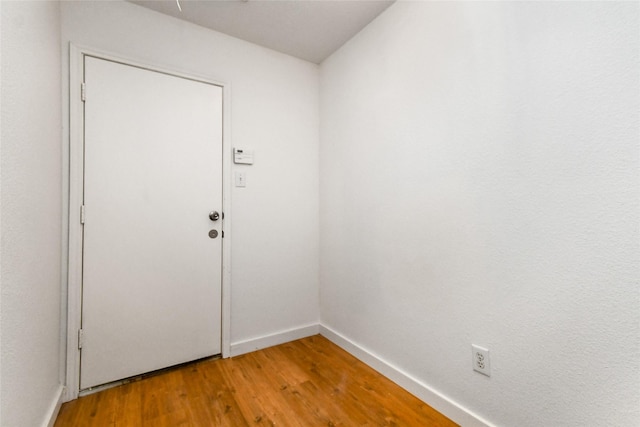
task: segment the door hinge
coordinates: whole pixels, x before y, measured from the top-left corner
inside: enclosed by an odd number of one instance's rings
[[[80,222],[81,224],[85,224],[85,205],[81,205],[80,212]]]
[[[81,84],[81,99],[83,102],[86,101],[86,83],[84,82],[82,83]]]
[[[80,329],[78,331],[78,349],[82,349],[83,345],[83,331],[84,330]]]

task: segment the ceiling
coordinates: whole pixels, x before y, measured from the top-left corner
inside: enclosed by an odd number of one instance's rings
[[[133,3],[187,21],[281,52],[319,64],[368,24],[395,1],[379,0],[210,0],[180,0],[181,12],[175,0],[127,0]]]

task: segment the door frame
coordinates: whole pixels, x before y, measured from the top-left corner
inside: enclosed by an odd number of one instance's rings
[[[225,214],[221,228],[227,231],[222,242],[221,325],[221,341],[222,358],[230,357],[230,316],[231,302],[230,295],[231,275],[231,184],[232,147],[230,133],[230,99],[231,89],[230,84],[210,77],[168,68],[124,56],[70,43],[69,49],[69,189],[68,256],[66,358],[66,386],[65,401],[76,399],[79,395],[80,375],[80,351],[78,347],[78,332],[81,326],[82,306],[83,226],[80,219],[84,188],[84,104],[81,98],[81,84],[84,79],[84,56],[90,56],[123,64],[218,86],[223,89],[222,122],[222,191],[223,195],[222,208]]]

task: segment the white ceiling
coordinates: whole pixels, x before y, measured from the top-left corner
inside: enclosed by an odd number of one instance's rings
[[[320,63],[363,28],[396,0],[380,0],[208,0],[180,0],[181,13],[175,0],[127,0],[141,6],[227,34],[265,47],[316,63]]]

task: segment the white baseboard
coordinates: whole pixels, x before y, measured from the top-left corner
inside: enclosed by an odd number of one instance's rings
[[[230,344],[230,356],[232,357],[258,350],[281,344],[318,334],[320,329],[319,324],[313,324],[278,332],[274,334],[251,339]]]
[[[58,415],[63,402],[64,391],[65,387],[63,385],[59,385],[53,398],[49,408],[44,418],[43,427],[53,427]]]
[[[328,339],[364,363],[371,367],[399,385],[435,409],[463,427],[492,427],[492,424],[415,378],[361,346],[326,326],[320,324],[320,334]]]

